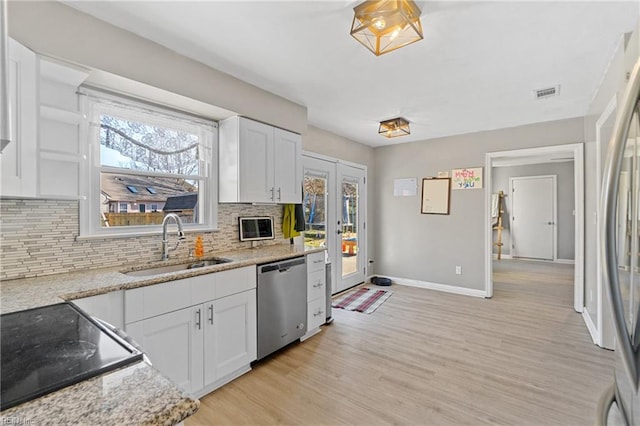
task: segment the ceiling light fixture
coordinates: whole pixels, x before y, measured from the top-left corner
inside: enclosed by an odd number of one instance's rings
[[[384,136],[388,138],[391,138],[400,136],[409,135],[410,133],[409,121],[401,117],[398,117],[380,122],[379,130],[379,134]]]
[[[365,1],[354,8],[354,17],[350,34],[363,45],[377,56],[384,54],[423,39],[423,35],[420,17],[421,12],[413,0],[375,0],[373,1]]]

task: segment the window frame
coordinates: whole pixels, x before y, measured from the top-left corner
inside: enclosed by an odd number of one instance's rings
[[[82,153],[80,191],[80,239],[90,238],[134,236],[162,233],[162,225],[152,225],[102,227],[100,217],[100,185],[101,173],[113,173],[131,175],[166,177],[174,177],[178,176],[198,181],[198,216],[202,218],[202,224],[184,223],[185,232],[197,232],[217,230],[217,217],[218,201],[217,194],[218,182],[217,177],[218,123],[212,120],[192,116],[185,112],[178,111],[170,107],[165,107],[130,98],[81,87],[79,92],[83,118],[80,134]],[[99,117],[104,114],[113,115],[162,127],[198,134],[200,142],[199,170],[197,175],[182,175],[121,168],[101,165],[100,156],[100,130]]]

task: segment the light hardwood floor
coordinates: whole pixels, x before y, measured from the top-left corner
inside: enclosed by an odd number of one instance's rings
[[[613,353],[593,345],[582,319],[572,308],[572,266],[513,261],[496,262],[494,278],[495,296],[490,300],[395,285],[390,288],[395,292],[377,311],[370,315],[334,309],[335,322],[306,342],[289,347],[277,355],[260,363],[249,373],[202,399],[200,411],[186,422],[187,426],[228,424],[338,425],[425,424],[592,425],[595,420],[595,408],[599,396],[612,381]]]

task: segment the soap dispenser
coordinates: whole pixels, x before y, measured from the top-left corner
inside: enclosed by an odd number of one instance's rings
[[[202,238],[201,236],[197,236],[195,243],[195,247],[194,254],[197,259],[198,259],[204,256],[204,248]]]

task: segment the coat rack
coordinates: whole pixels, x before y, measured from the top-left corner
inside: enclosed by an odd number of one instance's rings
[[[499,191],[498,195],[497,208],[497,221],[492,227],[493,230],[497,230],[497,236],[496,241],[492,244],[497,247],[497,259],[501,261],[501,253],[503,245],[502,238],[503,223],[504,205],[504,199],[505,195],[503,191]]]

